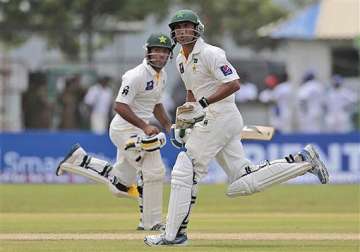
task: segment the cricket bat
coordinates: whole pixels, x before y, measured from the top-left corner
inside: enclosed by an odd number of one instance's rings
[[[240,133],[241,139],[250,140],[261,140],[270,141],[272,138],[275,131],[274,127],[267,126],[251,125],[245,125]]]

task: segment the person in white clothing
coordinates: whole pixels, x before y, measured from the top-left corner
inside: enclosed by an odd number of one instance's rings
[[[98,79],[97,84],[89,88],[89,89],[85,96],[84,100],[85,104],[89,106],[91,111],[91,116],[90,121],[91,125],[91,129],[94,133],[101,134],[105,134],[108,128],[109,119],[109,113],[112,106],[113,100],[113,91],[109,86],[110,78],[105,76]]]
[[[65,170],[86,176],[98,181],[109,181],[110,190],[117,196],[135,196],[139,195],[138,199],[140,212],[140,221],[137,230],[158,230],[162,228],[162,217],[163,182],[165,174],[165,169],[159,150],[166,142],[165,136],[158,127],[150,124],[150,119],[154,116],[165,130],[169,132],[171,127],[171,123],[165,111],[161,101],[167,79],[164,67],[168,60],[172,55],[173,46],[170,38],[162,33],[155,33],[150,36],[145,44],[146,56],[141,64],[126,72],[122,77],[122,84],[115,101],[115,108],[116,114],[110,125],[110,139],[117,148],[117,161],[113,166],[105,161],[89,156],[80,145],[76,145],[59,165],[56,174],[61,175]],[[132,187],[133,183],[137,183],[137,188]]]
[[[242,76],[241,87],[241,92],[239,91],[235,93],[235,101],[238,103],[244,103],[250,101],[255,101],[258,97],[258,90],[255,84],[249,81],[248,75],[245,71]]]
[[[234,93],[240,88],[239,77],[236,71],[227,59],[224,50],[208,44],[200,37],[204,27],[196,13],[190,10],[180,10],[174,15],[169,24],[173,40],[181,45],[181,50],[176,60],[177,68],[186,87],[187,93],[186,103],[177,109],[177,113],[175,135],[173,141],[176,145],[185,144],[185,150],[179,153],[171,174],[171,188],[165,232],[158,235],[149,235],[144,238],[144,243],[150,246],[165,245],[185,245],[187,241],[187,229],[192,207],[196,200],[198,183],[207,173],[207,167],[210,161],[215,158],[228,176],[229,184],[227,195],[231,197],[243,195],[248,195],[261,191],[270,186],[304,174],[310,171],[319,177],[322,183],[328,183],[328,172],[318,157],[314,147],[310,145],[296,155],[290,155],[286,158],[273,161],[267,161],[260,165],[254,165],[245,157],[240,138],[240,132],[243,126],[242,117],[235,103]],[[186,134],[182,137],[184,129]]]
[[[299,128],[301,132],[306,133],[319,133],[323,131],[324,121],[324,99],[325,91],[323,83],[317,80],[314,72],[308,71],[303,78],[303,83],[299,89],[297,98],[298,102],[299,122]]]
[[[286,73],[284,73],[281,79],[281,83],[277,84],[274,88],[270,90],[266,90],[266,92],[262,92],[259,99],[263,102],[273,102],[274,104],[272,107],[270,117],[270,124],[278,130],[283,133],[288,133],[292,131],[292,101],[294,100],[293,93],[293,89],[290,82],[288,81],[288,77]]]
[[[339,75],[334,75],[332,78],[332,84],[330,88],[327,92],[325,101],[326,113],[326,127],[328,132],[335,133],[343,133],[350,132],[353,128],[351,120],[351,114],[353,109],[357,101],[357,97],[356,93],[343,85],[343,78]]]

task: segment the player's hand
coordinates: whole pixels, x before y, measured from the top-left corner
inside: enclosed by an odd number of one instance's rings
[[[150,136],[155,135],[161,132],[160,131],[156,126],[154,126],[149,124],[145,126],[143,130],[146,135]]]
[[[170,140],[173,146],[177,148],[181,148],[185,146],[187,140],[191,132],[191,129],[177,129],[175,125],[172,125],[170,135]]]
[[[177,108],[176,113],[176,120],[175,125],[176,123],[176,128],[181,129],[191,128],[193,127],[195,123],[202,121],[205,117],[206,114],[204,110],[199,103],[193,102],[188,102],[183,105]]]

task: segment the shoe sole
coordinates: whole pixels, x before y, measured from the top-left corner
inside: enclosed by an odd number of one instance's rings
[[[61,166],[75,151],[81,147],[80,144],[75,144],[70,151],[65,157],[59,164],[57,168],[55,173],[56,173],[57,176],[59,176],[63,174],[59,172],[61,172]]]
[[[319,179],[322,184],[327,184],[329,181],[329,174],[327,169],[325,165],[320,158],[319,155],[315,149],[311,144],[308,148],[310,150],[308,150],[312,159],[312,161],[315,161],[315,165],[319,168],[316,175],[317,175]],[[319,174],[320,172],[320,176]]]
[[[185,242],[177,244],[173,243],[165,244],[155,244],[148,242],[148,241],[145,237],[144,242],[145,244],[151,247],[158,246],[177,246],[181,247],[179,246],[184,246],[188,245],[188,240],[185,241]]]
[[[144,242],[146,245],[151,247],[155,246],[159,246],[161,245],[156,245],[148,242],[148,241],[145,237]]]

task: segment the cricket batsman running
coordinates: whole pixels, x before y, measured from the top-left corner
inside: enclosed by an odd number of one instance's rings
[[[164,245],[185,245],[187,241],[187,227],[190,217],[191,209],[196,200],[198,183],[207,173],[207,167],[210,161],[215,158],[228,176],[229,186],[226,194],[231,197],[249,195],[263,190],[274,185],[309,172],[317,176],[322,184],[326,184],[329,180],[327,169],[319,158],[318,154],[312,145],[308,145],[298,153],[284,158],[272,161],[267,161],[257,166],[245,158],[243,147],[239,136],[243,126],[243,120],[234,100],[234,93],[240,88],[239,77],[234,67],[229,63],[223,50],[217,47],[205,43],[201,36],[205,28],[197,14],[190,10],[179,10],[172,18],[169,24],[172,39],[182,47],[176,61],[176,65],[187,90],[186,103],[178,109],[176,122],[178,129],[174,133],[180,133],[181,129],[193,127],[186,136],[186,144],[179,134],[175,138],[179,145],[185,144],[185,151],[179,153],[171,175],[171,188],[165,232],[158,235],[147,235],[143,241],[149,246]]]
[[[165,145],[166,141],[165,135],[154,125],[148,124],[152,114],[169,133],[171,123],[160,100],[165,89],[166,79],[166,73],[163,68],[172,54],[173,45],[170,38],[166,35],[159,33],[155,33],[150,36],[145,44],[146,56],[141,64],[125,73],[122,78],[122,84],[115,101],[115,108],[116,114],[111,123],[109,132],[111,140],[117,148],[117,160],[114,166],[102,160],[89,156],[80,145],[75,145],[59,166],[56,172],[59,176],[65,171],[82,175],[94,180],[108,184],[111,191],[117,196],[124,196],[137,197],[137,191],[139,194],[140,222],[137,230],[158,230],[164,227],[161,223],[162,217],[163,182],[165,174],[165,168],[161,158],[159,149]],[[137,183],[137,189],[131,186]]]

